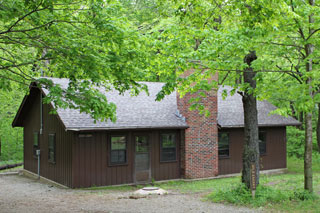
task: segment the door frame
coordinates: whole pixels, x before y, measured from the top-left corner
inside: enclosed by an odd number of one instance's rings
[[[151,176],[152,178],[151,172],[152,174],[151,165],[151,155],[152,145],[151,141],[152,135],[150,132],[133,132],[132,136],[133,150],[134,148],[133,155],[133,177],[134,183],[146,183],[151,182]],[[137,181],[136,178],[136,143],[136,136],[147,136],[149,148],[149,176],[147,181]]]

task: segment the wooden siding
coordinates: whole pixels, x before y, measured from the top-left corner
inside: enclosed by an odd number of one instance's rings
[[[260,156],[260,163],[261,170],[265,170],[282,168],[286,168],[286,127],[270,127],[266,128],[260,128],[259,130],[266,133],[266,154]],[[244,143],[244,132],[243,128],[237,128],[231,129],[222,129],[218,132],[225,132],[229,133],[229,157],[223,158],[219,158],[219,175],[226,174],[239,173],[242,169],[242,154]]]
[[[135,152],[134,137],[135,134],[145,134],[149,136],[150,143],[151,165],[151,177],[156,180],[162,180],[180,178],[179,165],[179,160],[168,163],[160,163],[160,134],[164,130],[146,130],[142,131],[134,130],[127,131],[107,131],[85,132],[77,133],[77,137],[73,144],[73,188],[79,188],[97,186],[112,185],[130,183],[134,183],[135,179],[134,174],[135,174],[134,161]],[[127,135],[127,163],[124,165],[109,165],[109,151],[110,135]],[[173,132],[175,132],[178,138],[177,153],[179,153],[179,129]],[[179,159],[179,154],[177,154],[177,159]],[[78,137],[80,133],[82,137]]]
[[[50,109],[50,105],[43,105],[43,134],[39,136],[39,141],[41,153],[40,176],[47,178],[64,185],[71,187],[72,185],[72,143],[74,135],[72,132],[66,132],[57,116],[49,114]],[[24,137],[24,169],[37,174],[37,159],[33,155],[33,132],[39,132],[40,128],[40,93],[38,89],[32,89],[29,97],[32,101],[28,101],[28,110],[24,110],[25,114],[23,115]],[[55,133],[56,137],[56,162],[55,164],[48,162],[48,134]]]

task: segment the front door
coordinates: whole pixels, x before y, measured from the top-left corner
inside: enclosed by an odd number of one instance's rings
[[[146,135],[136,135],[135,138],[135,182],[138,183],[149,182],[151,178],[150,163],[150,154],[149,137]]]

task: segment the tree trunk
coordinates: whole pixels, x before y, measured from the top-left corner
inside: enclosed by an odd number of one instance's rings
[[[255,164],[256,168],[256,184],[259,185],[259,155],[258,134],[258,130],[257,107],[256,98],[251,90],[246,89],[243,94],[242,97],[244,113],[244,137],[245,135],[244,142],[243,159],[242,182],[250,189],[250,177],[251,163]],[[257,59],[255,51],[251,51],[245,58],[244,60],[250,67],[245,70],[244,74],[244,83],[249,83],[250,87],[252,87],[248,89],[256,89],[256,82],[254,78],[256,74],[250,66],[251,62]]]
[[[317,135],[317,139],[318,151],[320,154],[320,104],[318,104],[318,114],[317,127],[316,131]]]
[[[306,113],[305,118],[305,144],[304,163],[304,178],[305,182],[304,187],[305,189],[311,192],[313,191],[312,174],[312,113]]]
[[[304,186],[305,190],[307,190],[311,192],[313,191],[312,172],[312,118],[312,112],[306,112],[305,115],[305,143],[304,164],[304,178],[305,182]],[[312,72],[313,70],[313,60],[310,56],[314,51],[314,45],[310,43],[309,43],[305,45],[307,63],[306,61],[306,71],[308,72]],[[306,85],[308,85],[308,94],[313,100],[313,94],[312,77],[308,76],[306,81]],[[314,23],[314,18],[312,13],[309,17],[309,23]],[[312,6],[316,5],[315,4],[315,0],[309,0],[309,4]],[[309,33],[311,36],[314,32],[314,29],[310,28],[309,29]]]

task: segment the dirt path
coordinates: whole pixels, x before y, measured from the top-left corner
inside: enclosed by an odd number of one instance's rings
[[[250,209],[229,206],[201,201],[202,197],[198,194],[181,194],[173,192],[163,196],[150,196],[145,198],[135,199],[128,199],[132,192],[125,192],[106,190],[93,191],[85,190],[60,189],[22,176],[15,175],[11,176],[0,176],[0,212],[10,213],[11,212],[30,212],[34,213],[39,212],[107,212],[157,212],[172,212],[176,213],[203,212],[255,212]]]

